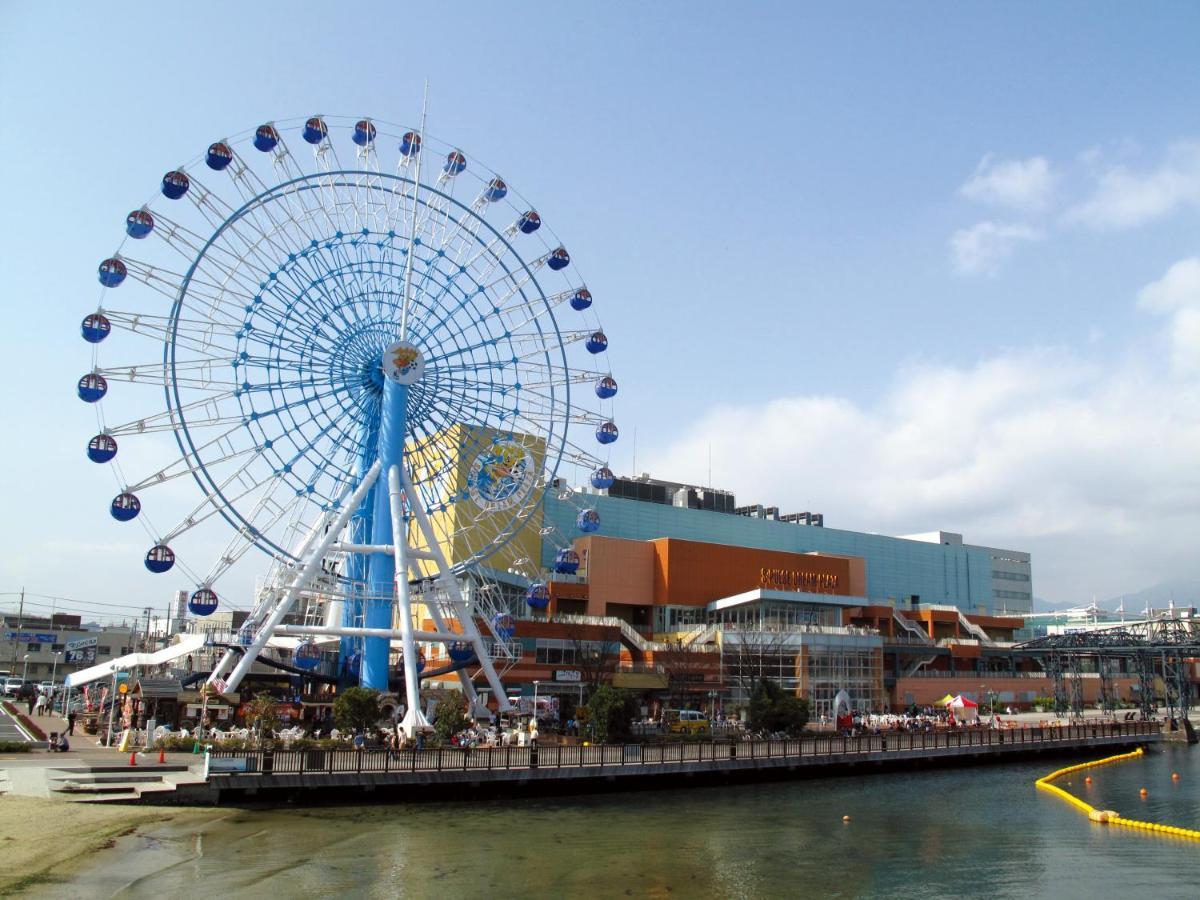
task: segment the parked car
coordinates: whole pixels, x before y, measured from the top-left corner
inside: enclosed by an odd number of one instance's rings
[[[47,696],[52,696],[55,689],[55,685],[54,682],[48,680],[46,681],[42,681],[38,686],[38,691]]]
[[[4,680],[3,692],[5,696],[17,697],[24,683],[21,678],[13,677],[9,677]]]
[[[691,710],[685,710],[665,709],[663,717],[668,726],[668,732],[675,734],[707,734],[711,729],[710,721],[702,712]]]

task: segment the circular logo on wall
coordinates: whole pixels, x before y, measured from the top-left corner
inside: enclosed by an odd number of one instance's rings
[[[499,511],[513,507],[523,500],[532,487],[536,476],[534,461],[526,449],[515,442],[505,441],[494,443],[474,460],[468,472],[467,481],[468,495],[484,511]]]
[[[425,364],[423,357],[418,349],[412,343],[401,341],[390,346],[384,351],[382,368],[386,377],[399,384],[408,385],[416,383],[423,375]]]

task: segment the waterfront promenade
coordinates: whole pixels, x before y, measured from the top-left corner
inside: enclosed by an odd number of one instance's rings
[[[811,736],[789,740],[577,746],[550,745],[537,748],[446,748],[401,751],[375,750],[295,750],[211,751],[208,777],[203,784],[181,785],[173,794],[146,798],[151,802],[207,803],[337,801],[433,796],[467,796],[514,791],[552,793],[784,778],[1016,760],[1046,754],[1080,753],[1153,744],[1163,739],[1159,726],[1152,722],[995,730],[983,729],[893,733],[857,737]]]

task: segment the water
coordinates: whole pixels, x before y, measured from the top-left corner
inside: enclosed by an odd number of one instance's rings
[[[615,794],[567,799],[222,812],[210,822],[152,827],[99,856],[69,884],[44,889],[44,896],[176,897],[199,890],[206,896],[355,896],[720,897],[1190,897],[1200,896],[1200,843],[1093,825],[1062,801],[1033,787],[1033,780],[1072,760],[717,788]],[[1130,817],[1200,828],[1200,750],[1171,745],[1138,760],[1092,770],[1093,786],[1084,786],[1082,773],[1058,783],[1100,808],[1112,808]]]

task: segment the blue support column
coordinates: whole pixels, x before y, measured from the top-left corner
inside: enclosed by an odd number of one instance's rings
[[[384,387],[377,453],[382,466],[380,477],[375,486],[370,543],[377,545],[391,545],[393,541],[389,495],[387,490],[388,474],[392,466],[404,466],[404,447],[408,387],[386,378]],[[392,629],[396,572],[394,559],[389,553],[372,554],[369,564],[369,592],[379,599],[366,600],[365,627]],[[361,676],[361,686],[383,691],[388,687],[389,642],[386,638],[365,637]],[[407,573],[399,573],[401,577],[407,578]]]
[[[358,682],[361,674],[362,639],[352,637],[342,637],[339,643],[339,672],[340,682],[349,681]],[[349,532],[351,543],[364,544],[369,543],[371,538],[375,495],[378,491],[378,480],[351,519]],[[361,452],[359,460],[359,472],[366,473],[374,463],[378,450],[378,424],[373,422],[363,428],[360,440]],[[368,582],[369,574],[369,555],[356,553],[348,556],[344,573],[346,579],[359,589]],[[347,597],[343,604],[342,626],[354,627],[362,624],[364,612],[361,597]],[[355,654],[359,654],[359,672],[346,673],[347,661]]]

